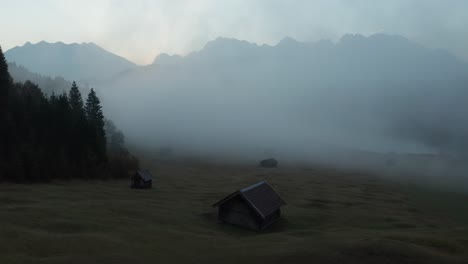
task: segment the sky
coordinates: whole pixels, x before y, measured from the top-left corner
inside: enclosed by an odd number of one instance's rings
[[[221,36],[246,40],[260,44],[275,44],[284,37],[289,36],[301,41],[315,41],[326,38],[335,41],[345,34],[350,33],[368,35],[376,33],[398,34],[429,47],[447,50],[468,62],[468,14],[468,0],[396,0],[386,1],[362,0],[112,0],[0,0],[2,11],[0,18],[1,30],[0,44],[4,50],[21,45],[28,41],[35,43],[40,41],[74,43],[93,42],[104,48],[139,64],[150,64],[159,53],[178,54],[183,55],[202,48],[207,42]]]

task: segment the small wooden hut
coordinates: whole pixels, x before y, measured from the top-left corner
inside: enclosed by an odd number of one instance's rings
[[[150,188],[152,187],[152,178],[153,178],[151,174],[148,170],[139,170],[132,176],[131,180],[132,184],[131,183],[131,188],[141,189]]]
[[[219,208],[218,215],[218,219],[222,222],[240,226],[258,231],[266,229],[280,217],[280,208],[287,204],[274,190],[265,180],[258,183],[235,192],[214,204],[213,206]]]
[[[268,158],[270,159],[261,160],[259,164],[260,167],[272,168],[276,168],[277,167],[279,162],[277,160],[273,158]]]

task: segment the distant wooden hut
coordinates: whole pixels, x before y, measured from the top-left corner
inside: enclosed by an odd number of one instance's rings
[[[151,174],[148,170],[139,170],[132,176],[131,181],[132,181],[131,188],[143,189],[152,187],[152,178],[153,178]]]
[[[261,160],[259,164],[260,167],[272,168],[276,168],[277,167],[279,162],[275,159],[274,158],[270,158],[270,159]]]
[[[218,215],[218,219],[224,223],[227,223],[259,231],[267,228],[280,217],[280,207],[286,205],[286,203],[265,180],[258,183],[235,192],[214,204],[213,206],[219,208]]]

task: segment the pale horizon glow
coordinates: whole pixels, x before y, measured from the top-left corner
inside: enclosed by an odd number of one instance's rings
[[[398,0],[385,2],[366,0],[347,1],[343,0],[287,1],[281,0],[227,0],[223,1],[209,0],[85,0],[81,1],[63,0],[18,0],[12,1],[0,0],[3,11],[0,20],[3,30],[0,44],[4,51],[27,42],[36,43],[42,41],[72,43],[92,42],[111,52],[142,65],[151,63],[158,54],[163,53],[184,55],[202,48],[207,42],[220,36],[245,40],[259,44],[268,44],[273,45],[286,36],[302,41],[317,41],[324,38],[335,41],[345,34],[352,33],[367,35],[379,32],[401,35],[411,40],[432,48],[445,49],[463,59],[468,61],[468,36],[465,32],[468,19],[465,12],[468,8],[468,1],[458,0],[439,1],[435,0]]]

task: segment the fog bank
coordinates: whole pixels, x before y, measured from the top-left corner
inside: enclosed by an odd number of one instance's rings
[[[170,146],[181,152],[209,156],[257,160],[266,157],[273,156],[286,160],[312,161],[316,160],[337,161],[341,163],[358,164],[372,153],[408,153],[435,154],[456,159],[463,157],[467,149],[468,119],[466,114],[468,93],[468,65],[447,52],[426,48],[401,37],[380,34],[369,37],[358,35],[346,35],[338,42],[323,41],[312,43],[301,43],[287,37],[274,46],[262,45],[231,39],[219,38],[209,43],[201,50],[182,57],[161,54],[152,65],[125,72],[98,86],[103,98],[106,112],[125,132],[129,140],[139,145],[154,148]]]

